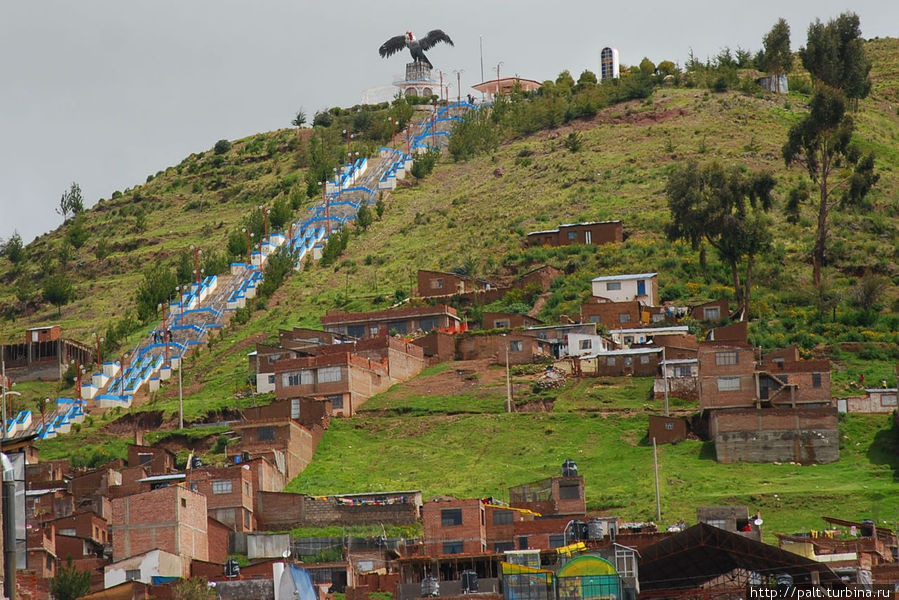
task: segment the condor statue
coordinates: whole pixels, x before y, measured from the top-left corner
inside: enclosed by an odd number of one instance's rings
[[[449,36],[440,29],[436,29],[431,31],[421,39],[415,39],[411,31],[407,31],[404,35],[393,36],[380,46],[379,53],[382,58],[388,57],[400,51],[405,48],[408,48],[414,61],[426,64],[429,68],[433,68],[432,64],[425,55],[424,51],[430,49],[439,42],[445,42],[451,46],[454,45]]]

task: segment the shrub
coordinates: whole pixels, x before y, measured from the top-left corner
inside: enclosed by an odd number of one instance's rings
[[[214,147],[215,154],[220,155],[225,154],[230,151],[232,146],[231,142],[225,139],[220,139],[222,140],[217,141]]]

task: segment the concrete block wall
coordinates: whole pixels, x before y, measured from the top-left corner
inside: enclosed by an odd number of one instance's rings
[[[710,420],[710,434],[715,443],[717,461],[723,463],[742,462],[795,462],[805,464],[834,462],[839,459],[839,432],[836,408],[791,408],[776,409],[717,411],[712,414]]]

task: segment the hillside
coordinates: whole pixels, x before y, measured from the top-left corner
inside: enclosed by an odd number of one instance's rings
[[[336,267],[311,266],[294,275],[243,324],[233,323],[185,366],[187,420],[217,419],[216,411],[265,399],[247,398],[247,351],[285,326],[318,324],[318,317],[331,307],[359,310],[386,306],[413,286],[417,268],[446,270],[462,264],[481,276],[499,276],[549,262],[568,273],[547,301],[541,315],[548,320],[575,313],[596,273],[658,270],[663,300],[695,301],[733,295],[728,274],[711,255],[708,272],[700,270],[697,252],[664,239],[663,226],[669,220],[663,186],[670,169],[686,160],[734,162],[775,174],[779,204],[803,172],[785,167],[780,153],[788,128],[805,113],[808,96],[795,91],[784,98],[765,93],[713,92],[699,88],[660,87],[648,98],[601,109],[596,117],[504,142],[496,151],[460,164],[443,157],[429,177],[385,197],[386,212],[370,229],[354,236]],[[635,519],[652,517],[651,451],[642,443],[648,382],[616,382],[600,393],[602,400],[629,413],[595,411],[581,388],[567,389],[551,413],[503,415],[482,399],[421,396],[418,410],[436,404],[433,414],[403,415],[394,392],[371,401],[368,415],[334,423],[325,436],[313,464],[291,487],[311,493],[421,486],[427,494],[501,495],[504,487],[555,473],[564,458],[575,457],[588,480],[588,503]],[[67,335],[84,342],[135,312],[134,293],[144,268],[159,261],[173,264],[191,243],[224,258],[228,236],[266,205],[289,196],[303,183],[312,138],[284,129],[236,141],[226,153],[198,153],[84,213],[89,240],[67,257],[58,254],[71,223],[28,244],[26,265],[17,267],[0,258],[0,305],[19,307],[0,322],[0,338],[17,340],[28,325],[60,322]],[[768,349],[796,342],[806,352],[834,359],[834,395],[846,394],[862,372],[869,381],[892,380],[899,342],[899,226],[899,68],[899,40],[870,41],[874,90],[856,115],[858,143],[876,152],[880,178],[866,210],[833,213],[832,268],[825,283],[836,304],[818,297],[810,284],[811,212],[805,213],[796,225],[776,217],[774,252],[758,262],[751,341]],[[771,513],[774,525],[812,524],[819,513],[857,511],[892,520],[899,511],[899,503],[889,491],[897,470],[896,434],[882,418],[851,417],[844,422],[844,459],[828,466],[716,465],[704,443],[687,442],[661,451],[666,516],[689,518],[687,507],[734,498]],[[620,246],[522,250],[524,233],[570,221],[622,219],[628,239]],[[46,458],[79,452],[82,459],[104,443],[107,455],[121,454],[124,442],[110,422],[120,415],[107,415],[75,434],[41,446]],[[72,278],[78,298],[58,311],[21,283],[59,266]],[[890,278],[877,313],[861,321],[850,295],[866,271]],[[159,422],[167,426],[177,406],[177,389],[170,385],[132,412],[160,411]],[[29,401],[58,392],[56,384],[27,384],[19,388]],[[132,326],[120,346],[125,348],[148,327]],[[562,142],[576,130],[582,147],[573,153]],[[327,133],[340,144],[340,130]],[[415,457],[410,466],[396,457]]]

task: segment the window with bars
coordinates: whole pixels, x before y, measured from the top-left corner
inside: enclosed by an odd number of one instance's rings
[[[332,367],[323,367],[318,369],[318,379],[319,383],[329,383],[342,381],[343,377],[341,367],[337,366]]]
[[[737,391],[741,389],[740,381],[740,377],[717,377],[717,387],[718,391]]]
[[[621,282],[606,282],[606,290],[609,291],[620,291],[621,289]]]
[[[443,509],[441,512],[441,526],[454,526],[462,524],[462,509]]]
[[[738,352],[735,350],[731,351],[720,351],[715,353],[715,357],[716,365],[720,366],[729,365],[734,365],[738,364]]]
[[[214,480],[212,483],[212,490],[213,494],[228,494],[232,492],[233,487],[232,480]]]

